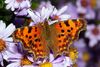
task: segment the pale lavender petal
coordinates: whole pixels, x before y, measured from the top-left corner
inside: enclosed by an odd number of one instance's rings
[[[65,6],[63,7],[59,10],[58,11],[57,15],[60,15],[66,11],[67,11],[68,6]]]
[[[48,24],[51,25],[57,22],[58,22],[58,20],[50,21],[52,20],[48,21]]]
[[[64,64],[64,67],[69,66],[71,66],[73,64],[71,59],[69,58],[71,57],[65,57],[63,64]]]
[[[35,22],[32,22],[28,25],[30,26],[34,26],[35,24]]]
[[[95,27],[95,25],[93,24],[89,25],[87,25],[87,30],[93,30]]]
[[[10,9],[12,5],[13,4],[8,4],[6,7],[6,9]]]
[[[27,9],[24,9],[19,12],[13,12],[18,16],[24,16],[28,14]]]
[[[51,57],[49,59],[51,63],[54,59],[53,53],[52,55],[51,53],[49,57]]]
[[[72,16],[69,15],[63,14],[65,15],[61,15],[60,14],[59,19],[63,21],[65,20],[67,20]]]
[[[27,65],[22,66],[25,67],[37,67],[39,66]]]
[[[15,7],[11,7],[11,10],[14,11],[15,9]]]
[[[28,12],[33,21],[36,23],[39,21],[38,18],[38,16],[33,13],[32,10],[28,9]]]
[[[11,24],[7,26],[7,28],[3,31],[4,35],[3,33],[4,38],[6,38],[10,36],[15,30],[16,29],[14,25],[11,23]]]
[[[90,39],[89,44],[90,47],[93,47],[97,44],[98,40],[96,39]]]
[[[33,60],[33,57],[31,57],[27,56],[27,57],[31,62],[35,62]]]
[[[57,58],[57,59],[52,61],[53,64],[63,62],[64,61],[64,57],[61,57]]]
[[[12,63],[8,65],[6,66],[8,67],[21,67],[20,64],[20,62],[14,62],[16,63]]]
[[[4,59],[8,61],[19,61],[22,57],[22,55],[18,53],[17,52],[13,53],[9,51],[4,51],[2,54]]]
[[[30,6],[30,5],[29,1],[25,0],[27,1],[23,1],[20,5],[21,8],[29,8]]]
[[[5,0],[5,3],[9,3],[13,0]]]
[[[55,8],[54,9],[51,16],[56,15],[57,15],[58,10]]]
[[[11,37],[7,38],[5,38],[3,39],[7,42],[9,42],[13,43],[13,38]]]
[[[18,8],[20,4],[17,2],[15,2],[13,6],[14,8]]]
[[[2,20],[1,19],[0,24],[0,32],[1,34],[4,29],[5,31],[6,26],[5,22],[4,24]]]

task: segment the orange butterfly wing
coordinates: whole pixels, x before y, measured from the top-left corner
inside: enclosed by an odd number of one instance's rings
[[[49,28],[51,32],[50,34],[52,35],[50,36],[52,44],[49,45],[49,46],[53,52],[55,57],[59,55],[66,54],[68,53],[68,51],[70,44],[78,38],[79,32],[85,28],[86,26],[86,22],[82,19],[79,19],[75,20],[70,20],[64,21],[60,21],[49,26]]]
[[[40,24],[38,24],[38,25],[30,27],[26,27],[28,26],[22,28],[18,28],[13,34],[13,37],[15,41],[19,41],[22,42],[23,48],[29,52],[33,53],[34,57],[34,58],[32,59],[37,60],[40,58],[46,58],[48,56],[49,52],[47,47],[47,43],[45,39],[45,34],[43,29],[44,29],[42,25]]]

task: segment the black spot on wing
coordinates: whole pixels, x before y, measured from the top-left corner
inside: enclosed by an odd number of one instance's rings
[[[74,19],[71,21],[76,22],[77,22],[77,19]]]
[[[61,32],[64,33],[64,30],[62,28]]]
[[[40,39],[38,38],[34,40],[36,41],[34,42],[40,42]]]
[[[29,36],[29,39],[33,38],[31,37],[33,36]]]
[[[23,32],[25,28],[21,28],[21,35],[25,34]]]
[[[61,34],[61,36],[64,36],[64,34]]]
[[[35,32],[37,32],[37,27],[35,27]]]
[[[32,40],[31,40],[27,43],[32,44]]]
[[[75,23],[76,28],[78,25],[77,21],[78,22],[76,19],[71,20],[74,22],[72,23]]]
[[[67,30],[67,32],[72,32],[69,30]]]
[[[68,22],[69,21],[66,21],[64,22],[66,26],[70,26]]]
[[[41,46],[41,44],[38,45]]]
[[[61,23],[59,23],[59,26],[62,27]]]
[[[37,44],[32,44],[33,47],[37,48]]]
[[[28,32],[29,33],[31,33],[32,29],[32,27],[29,27]]]
[[[61,40],[58,41],[61,42]]]
[[[24,36],[27,38],[28,38],[28,35]]]
[[[60,38],[61,36],[59,33],[58,37]]]
[[[37,37],[37,34],[34,34],[34,37]]]

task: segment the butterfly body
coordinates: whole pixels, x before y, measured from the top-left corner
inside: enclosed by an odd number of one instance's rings
[[[78,38],[79,32],[85,28],[86,26],[86,24],[84,20],[82,19],[76,19],[78,20],[74,20],[60,21],[55,23],[51,25],[47,25],[49,24],[47,22],[36,24],[35,26],[29,27],[25,26],[27,27],[18,28],[13,34],[13,38],[14,36],[15,41],[18,40],[22,42],[24,44],[22,44],[24,49],[28,50],[29,52],[33,53],[35,61],[36,60],[40,58],[47,58],[49,55],[51,49],[54,55],[54,57],[57,57],[59,55],[64,55],[68,53],[68,51],[70,44]]]

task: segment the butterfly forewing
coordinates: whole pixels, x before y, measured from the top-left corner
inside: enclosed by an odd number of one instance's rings
[[[59,55],[66,54],[68,53],[68,50],[71,43],[78,38],[78,35],[80,31],[84,28],[85,28],[85,21],[82,19],[77,19],[79,20],[74,20],[60,21],[49,26],[49,28],[51,32],[50,34],[52,35],[50,36],[52,44],[50,45],[49,45],[54,54],[55,57]]]
[[[48,56],[49,52],[47,47],[47,43],[45,39],[45,35],[43,26],[40,24],[38,24],[38,25],[30,27],[25,27],[17,29],[14,33],[13,36],[16,42],[16,40],[18,40],[22,42],[24,44],[22,44],[24,49],[29,51],[29,52],[33,53],[34,57],[34,58],[32,59],[37,60],[40,58],[46,58]]]

